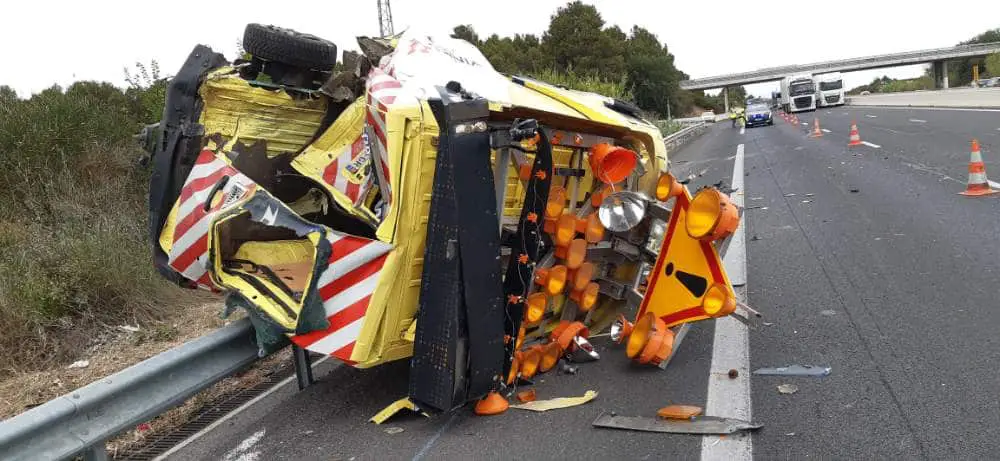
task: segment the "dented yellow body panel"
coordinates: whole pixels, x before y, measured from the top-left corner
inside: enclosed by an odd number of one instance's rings
[[[206,137],[218,133],[228,140],[237,139],[245,145],[251,145],[258,140],[267,140],[267,156],[272,157],[285,153],[296,153],[310,142],[319,128],[326,111],[328,103],[326,98],[299,97],[295,98],[283,90],[255,87],[240,77],[232,67],[224,67],[209,73],[198,91],[205,105],[198,122],[204,125]]]

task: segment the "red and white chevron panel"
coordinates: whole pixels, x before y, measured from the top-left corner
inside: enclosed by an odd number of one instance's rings
[[[324,181],[348,197],[355,206],[360,206],[372,183],[370,169],[366,168],[370,163],[371,150],[367,145],[366,135],[362,133],[352,144],[345,147],[324,169],[322,176]],[[348,179],[348,175],[360,177],[361,181],[355,182]],[[352,171],[345,175],[344,169],[357,169],[357,174]]]
[[[234,169],[210,150],[203,150],[199,155],[182,188],[179,196],[172,245],[168,255],[168,265],[188,279],[195,282],[202,288],[213,289],[214,285],[208,274],[208,235],[212,222],[217,214],[242,199],[249,196],[256,185],[251,179]],[[212,188],[222,177],[229,175],[229,180],[221,191],[224,199],[205,212],[204,205]]]
[[[330,355],[349,363],[354,346],[360,333],[371,298],[377,287],[379,276],[392,245],[382,242],[349,235],[331,232],[329,238],[332,249],[328,267],[320,274],[317,285],[329,324],[327,329],[294,336],[290,339],[296,344],[314,352]]]
[[[379,68],[375,66],[370,72],[366,84],[367,95],[366,112],[366,127],[372,135],[369,139],[375,159],[374,164],[379,183],[383,190],[383,198],[391,208],[392,202],[392,189],[387,146],[386,114],[398,95],[402,86],[400,82]]]

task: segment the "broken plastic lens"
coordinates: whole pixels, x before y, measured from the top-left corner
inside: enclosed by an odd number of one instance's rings
[[[661,201],[665,201],[672,197],[681,193],[682,185],[669,173],[663,173],[658,179],[656,190],[656,198]]]
[[[522,377],[526,379],[532,378],[538,371],[542,356],[542,347],[537,345],[528,349],[522,356],[520,372]]]
[[[654,254],[659,254],[661,248],[664,241],[667,222],[657,219],[653,219],[650,226],[649,233],[645,246],[648,251]]]
[[[560,265],[556,265],[551,268],[548,273],[548,277],[545,286],[548,294],[554,296],[562,292],[566,284],[568,270],[566,266]]]
[[[562,354],[562,349],[558,343],[554,342],[551,342],[543,347],[543,352],[539,367],[541,372],[546,372],[553,368],[557,364],[559,359]]]
[[[587,262],[583,262],[573,275],[572,290],[575,291],[579,291],[585,289],[592,279],[595,271],[595,267],[593,263]]]
[[[590,282],[583,291],[581,298],[579,302],[579,307],[581,312],[589,312],[596,303],[599,296],[599,284],[595,282]]]

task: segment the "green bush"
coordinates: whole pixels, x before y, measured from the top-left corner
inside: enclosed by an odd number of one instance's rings
[[[139,149],[131,137],[145,124],[157,121],[162,111],[164,80],[123,90],[106,83],[78,82],[63,91],[57,86],[21,100],[8,88],[0,87],[0,204],[0,284],[0,348],[0,374],[14,370],[37,369],[49,361],[62,359],[94,334],[93,326],[136,322],[157,317],[177,301],[190,300],[191,293],[172,288],[152,268],[147,227],[146,197],[149,172],[138,165]]]
[[[609,81],[590,75],[580,75],[570,70],[563,72],[557,71],[553,69],[547,69],[540,71],[528,74],[534,78],[550,84],[565,87],[570,89],[595,93],[606,96],[628,101],[633,100],[632,94],[629,90],[624,77],[617,81]]]

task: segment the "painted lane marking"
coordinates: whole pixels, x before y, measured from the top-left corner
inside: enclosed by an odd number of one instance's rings
[[[831,130],[830,130],[823,128],[820,130],[825,133],[831,133]]]
[[[881,146],[876,144],[865,141],[862,141],[862,144],[866,145],[873,148],[881,148]]]
[[[745,126],[742,126],[740,130],[740,135],[743,135],[745,132]]]
[[[737,418],[751,421],[751,400],[749,374],[749,347],[747,326],[732,317],[728,316],[716,320],[706,408],[706,414],[710,415]],[[704,436],[702,440],[701,460],[752,461],[752,440],[749,431],[724,437],[712,436]],[[734,194],[733,201],[739,206],[743,205],[744,193],[744,145],[740,144],[737,149],[732,186],[739,194]],[[741,252],[745,271],[745,233],[741,231],[746,220],[742,220],[733,238],[739,238],[743,241],[739,248],[734,247],[736,240],[731,243],[724,260],[727,270],[731,267],[730,258],[737,258],[736,249]],[[739,302],[746,302],[746,285],[734,289]],[[732,368],[738,370],[738,376],[734,379],[729,378],[728,373]]]
[[[926,120],[918,119],[909,119],[910,122],[917,123],[926,123]]]

